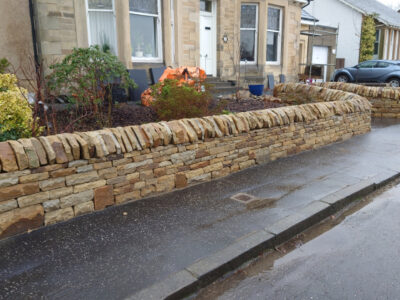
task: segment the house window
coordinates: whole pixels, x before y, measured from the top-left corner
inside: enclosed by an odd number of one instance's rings
[[[212,12],[212,1],[210,0],[200,0],[200,11],[205,12],[213,13]]]
[[[282,9],[277,7],[273,7],[269,6],[268,9],[268,14],[267,37],[267,52],[266,59],[267,63],[274,63],[279,64],[281,56],[281,50],[282,16]]]
[[[240,44],[240,52],[241,62],[256,63],[256,59],[257,39],[258,15],[258,8],[257,4],[242,4],[241,7]]]
[[[113,0],[87,0],[86,4],[87,4],[88,29],[89,41],[89,45],[98,45],[104,50],[109,50],[116,55],[117,51],[117,45],[115,23],[114,5]]]
[[[130,32],[132,51],[132,57],[133,61],[137,61],[162,62],[162,54],[161,15],[161,5],[160,0],[129,0],[130,14]]]
[[[377,58],[378,58],[379,54],[380,38],[380,30],[378,30],[380,29],[376,30],[375,36],[374,49],[374,57]]]

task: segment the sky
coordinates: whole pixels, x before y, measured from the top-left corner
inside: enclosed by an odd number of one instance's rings
[[[400,9],[400,0],[378,0],[382,3],[397,10],[398,9]]]

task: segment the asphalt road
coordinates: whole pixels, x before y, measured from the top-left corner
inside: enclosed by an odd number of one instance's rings
[[[397,185],[374,197],[370,203],[354,213],[348,216],[336,226],[303,244],[300,238],[278,250],[293,246],[294,250],[285,255],[274,251],[259,258],[248,266],[238,271],[224,280],[217,282],[199,293],[197,299],[333,299],[400,299],[400,185]],[[325,224],[320,228],[313,228],[314,232],[327,229]]]

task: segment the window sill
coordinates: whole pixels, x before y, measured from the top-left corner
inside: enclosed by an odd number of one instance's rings
[[[161,58],[151,58],[141,57],[143,58],[132,57],[132,62],[135,63],[162,63],[163,61],[163,59]]]
[[[241,66],[250,65],[256,65],[257,63],[258,62],[252,61],[251,62],[249,61],[245,62],[241,61],[240,64]]]
[[[281,65],[281,62],[280,61],[274,62],[268,62],[267,60],[266,65],[275,65],[276,66]]]

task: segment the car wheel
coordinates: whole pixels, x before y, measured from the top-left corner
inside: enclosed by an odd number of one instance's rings
[[[398,78],[392,78],[388,80],[389,86],[397,88],[400,87],[400,79]]]
[[[339,75],[336,79],[337,82],[342,82],[346,83],[349,82],[349,77],[347,75],[343,74]]]

